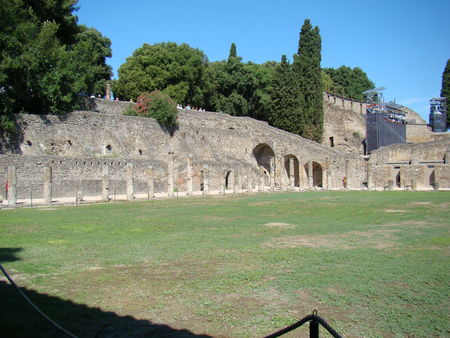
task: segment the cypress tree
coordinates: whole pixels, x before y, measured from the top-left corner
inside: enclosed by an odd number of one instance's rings
[[[294,72],[290,64],[285,55],[282,55],[281,62],[276,68],[271,83],[271,94],[270,121],[271,125],[289,132],[300,134],[302,130],[301,127],[301,120],[300,111],[298,108],[298,90]]]
[[[237,57],[237,52],[235,43],[233,42],[231,45],[230,49],[229,58],[236,57]]]
[[[446,107],[447,123],[447,130],[450,126],[450,59],[448,59],[446,65],[445,69],[442,75],[442,84],[440,96],[446,98],[447,108]]]
[[[302,116],[301,131],[301,136],[308,138],[317,142],[321,142],[323,127],[323,93],[321,75],[321,37],[317,26],[313,28],[309,19],[305,19],[304,23],[301,29],[299,43],[298,54],[294,56],[294,67],[298,80],[298,84],[300,108],[300,112]]]

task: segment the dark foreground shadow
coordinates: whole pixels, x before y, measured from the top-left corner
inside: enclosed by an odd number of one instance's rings
[[[158,324],[145,320],[139,320],[129,316],[120,316],[113,312],[109,312],[52,296],[21,288],[31,301],[36,305],[48,316],[71,333],[79,337],[203,337],[211,337],[207,335],[197,335],[187,330],[178,330],[163,324]],[[66,337],[63,333],[53,326],[34,310],[7,280],[0,270],[0,337],[16,338],[14,337]],[[16,255],[22,248],[0,248],[0,264],[21,260]]]
[[[112,312],[107,312],[97,308],[92,308],[82,304],[78,304],[52,296],[21,288],[24,293],[46,314],[64,328],[78,337],[211,337],[207,335],[197,335],[187,330],[178,330],[166,325],[153,323],[146,320],[138,320],[129,316],[120,316]],[[9,283],[0,280],[0,337],[66,337],[63,333],[54,327],[35,312]]]

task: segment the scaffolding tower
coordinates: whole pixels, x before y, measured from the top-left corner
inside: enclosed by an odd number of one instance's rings
[[[432,98],[430,101],[430,105],[429,124],[431,127],[433,132],[446,132],[447,127],[446,124],[447,120],[446,111],[446,97],[439,97],[437,98]]]
[[[385,104],[382,91],[387,88],[383,87],[372,89],[364,92],[366,99],[366,140],[367,154],[383,146],[406,142],[406,124],[405,113],[401,110],[402,106],[392,102]]]

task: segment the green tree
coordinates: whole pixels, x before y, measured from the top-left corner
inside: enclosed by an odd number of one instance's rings
[[[111,79],[112,73],[111,67],[106,64],[106,58],[112,57],[111,45],[111,41],[95,29],[84,26],[79,26],[80,32],[76,35],[74,43],[70,51],[72,71],[78,75],[74,85],[75,92],[82,92],[90,94],[100,95],[104,94],[107,81]]]
[[[342,66],[336,69],[330,68],[325,68],[323,71],[331,78],[332,82],[332,87],[327,90],[331,93],[349,98],[361,100],[363,97],[363,92],[367,90],[375,87],[373,82],[369,79],[367,75],[362,69],[358,67],[352,68],[346,66]]]
[[[298,54],[294,56],[294,70],[298,79],[299,108],[302,122],[299,127],[300,135],[318,142],[321,141],[323,126],[323,91],[321,71],[321,38],[318,26],[313,28],[309,19],[305,19],[304,23],[301,29],[299,43]]]
[[[151,45],[145,44],[140,48],[134,51],[133,55],[128,58],[125,63],[120,66],[118,73],[119,77],[113,86],[114,91],[120,98],[125,100],[134,99],[143,92],[147,92],[157,90],[164,91],[180,104],[189,104],[200,107],[204,105],[205,86],[204,81],[205,72],[208,62],[207,58],[201,50],[192,48],[186,44],[178,45],[172,42]]]
[[[446,65],[446,66],[442,75],[442,84],[440,96],[446,98],[447,106],[446,105],[447,123],[447,130],[450,126],[450,59],[448,59]]]
[[[49,0],[13,0],[0,2],[0,74],[0,130],[14,132],[14,114],[21,112],[45,114],[50,113],[55,114],[68,112],[79,106],[81,100],[77,93],[93,89],[100,80],[108,78],[110,74],[110,69],[105,63],[105,57],[110,56],[109,41],[101,36],[98,32],[93,34],[108,47],[100,49],[93,47],[92,30],[76,25],[76,18],[72,13],[75,9],[76,0],[63,0],[59,1]]]
[[[301,127],[302,123],[301,112],[299,109],[298,90],[298,85],[295,74],[292,67],[287,59],[286,55],[282,55],[281,62],[276,68],[272,79],[271,94],[270,117],[269,123],[276,127],[293,133],[300,134],[302,131]]]

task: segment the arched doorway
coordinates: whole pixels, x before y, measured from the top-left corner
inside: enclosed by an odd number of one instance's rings
[[[322,167],[319,162],[312,161],[312,186],[315,187],[323,187],[323,171]],[[310,172],[308,168],[309,163],[308,163],[304,165],[305,169],[305,170],[308,180],[309,181],[311,173]]]
[[[299,187],[300,186],[299,175],[299,163],[298,159],[295,155],[289,154],[284,157],[284,160],[285,174],[288,179],[289,183],[292,178],[295,187]],[[291,165],[293,166],[291,169]]]
[[[435,186],[435,170],[432,170],[431,174],[429,176],[429,185],[434,188]]]
[[[268,174],[274,169],[272,168],[271,167],[271,162],[272,164],[275,156],[274,152],[271,147],[264,143],[261,143],[256,146],[253,150],[253,154],[259,167],[264,169]]]
[[[396,187],[399,188],[401,187],[401,175],[400,171],[396,174],[395,181]]]

